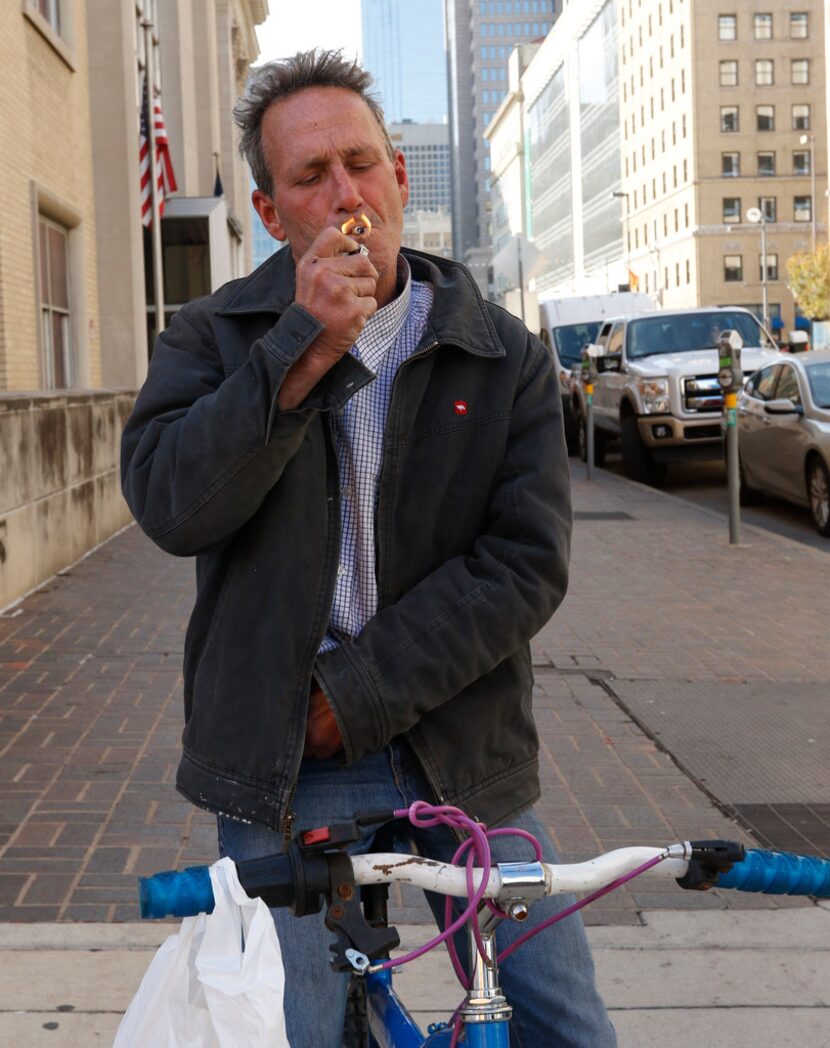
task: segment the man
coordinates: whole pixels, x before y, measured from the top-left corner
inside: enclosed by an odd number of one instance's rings
[[[404,156],[393,149],[366,73],[337,54],[311,52],[258,70],[234,113],[255,179],[254,205],[271,235],[290,244],[251,275],[183,308],[157,342],[149,373],[123,437],[123,490],[140,525],[164,550],[197,557],[197,597],[185,644],[185,731],[177,787],[195,803],[218,814],[220,851],[237,859],[277,852],[292,829],[346,820],[355,810],[400,808],[418,798],[456,803],[487,824],[509,823],[544,833],[529,809],[539,793],[528,640],[552,614],[565,593],[570,522],[568,472],[554,376],[547,351],[516,319],[483,301],[463,266],[399,249],[408,185]],[[580,922],[569,917],[547,941],[541,935],[504,965],[502,983],[515,1008],[513,1044],[606,1047],[615,1039],[594,987],[592,967]],[[331,1048],[339,1044],[346,982],[328,969],[328,935],[318,917],[298,919],[276,912],[287,975],[286,1019],[293,1048]],[[418,834],[419,849],[448,860],[457,844],[449,832]],[[496,859],[526,857],[507,845],[498,846]],[[556,907],[547,902],[532,910],[539,921]],[[343,234],[354,219],[372,232]],[[518,934],[504,921],[504,942]],[[372,850],[371,833],[357,847]]]

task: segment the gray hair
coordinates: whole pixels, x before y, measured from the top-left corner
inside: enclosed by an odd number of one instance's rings
[[[369,90],[373,82],[371,74],[359,66],[356,60],[350,61],[344,59],[341,50],[315,50],[298,53],[286,60],[267,63],[252,72],[244,94],[234,106],[233,115],[240,132],[239,151],[249,164],[258,189],[269,196],[273,196],[273,183],[262,141],[262,121],[266,112],[272,104],[307,88],[322,87],[337,87],[352,91],[362,98],[378,122],[390,158],[394,157],[394,151],[381,106]]]

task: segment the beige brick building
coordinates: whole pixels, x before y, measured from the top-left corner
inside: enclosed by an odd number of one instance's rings
[[[621,0],[619,7],[620,72],[624,243],[630,268],[664,307],[698,304],[740,304],[762,309],[761,225],[748,222],[747,211],[757,207],[765,214],[767,297],[772,323],[786,333],[795,326],[795,305],[786,285],[786,261],[795,251],[809,249],[814,235],[826,237],[827,203],[824,25],[821,6],[801,0],[781,0],[773,5],[754,0]]]
[[[150,235],[141,222],[139,160],[140,89],[148,52],[144,22],[151,23],[151,45],[178,187],[166,202],[162,227],[167,312],[251,268],[247,169],[235,151],[231,108],[259,51],[254,29],[267,15],[267,0],[0,0],[0,186],[3,202],[0,224],[0,609],[76,559],[130,520],[120,493],[118,459],[121,428],[146,370],[154,320]],[[214,193],[217,165],[222,177],[222,194]]]
[[[2,218],[0,222],[0,389],[11,390],[98,386],[101,378],[101,357],[89,91],[86,12],[84,3],[51,5],[44,0],[0,0],[0,177],[3,194]]]

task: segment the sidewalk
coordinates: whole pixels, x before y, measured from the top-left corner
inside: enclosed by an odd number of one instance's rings
[[[572,582],[566,602],[534,643],[538,719],[542,738],[543,797],[539,808],[566,860],[627,844],[721,835],[754,842],[735,817],[774,846],[830,854],[830,737],[822,718],[830,685],[828,554],[746,526],[743,547],[730,549],[724,518],[601,471],[591,486],[574,465],[575,511]],[[181,723],[180,668],[183,633],[192,590],[192,564],[167,558],[133,527],[0,616],[0,923],[0,1044],[106,1044],[148,958],[146,943],[159,941],[170,929],[111,923],[136,920],[136,875],[215,858],[214,821],[179,799],[173,787]],[[820,1047],[830,1042],[830,942],[827,910],[802,901],[635,885],[587,910],[600,976],[624,1045],[645,1046],[667,1020],[696,1042],[711,1037],[712,1008],[720,1031],[740,1020],[736,1042]],[[426,917],[420,899],[405,897],[394,915],[417,936]]]

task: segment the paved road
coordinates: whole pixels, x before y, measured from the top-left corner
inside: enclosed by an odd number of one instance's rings
[[[669,465],[664,490],[724,515],[728,516],[728,494],[725,465],[719,461]],[[754,525],[830,554],[830,540],[819,535],[813,525],[809,510],[773,497],[762,497],[758,505],[741,509],[741,521]],[[619,454],[609,453],[606,468],[615,475],[623,475]]]

